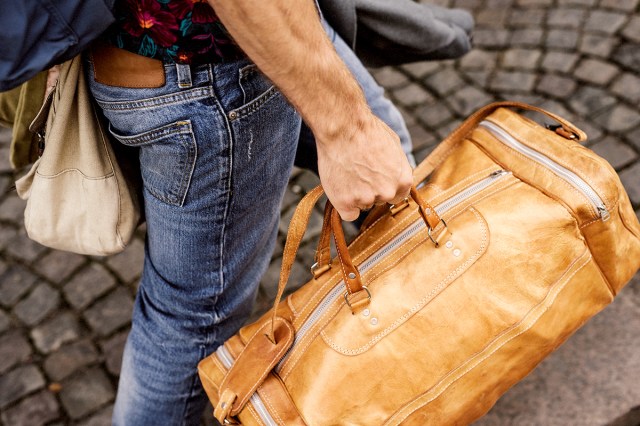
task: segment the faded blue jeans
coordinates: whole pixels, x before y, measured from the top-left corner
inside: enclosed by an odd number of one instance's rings
[[[139,148],[147,225],[144,268],[134,307],[132,326],[125,348],[113,419],[114,425],[198,425],[207,399],[197,376],[196,364],[237,331],[250,313],[260,279],[268,265],[277,234],[280,204],[292,166],[300,133],[301,119],[280,93],[248,60],[231,63],[190,67],[165,64],[166,85],[155,89],[109,87],[94,81],[90,62],[88,68],[90,87],[110,126],[112,135],[123,144]]]

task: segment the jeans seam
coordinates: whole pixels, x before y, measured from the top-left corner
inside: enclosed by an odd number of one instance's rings
[[[268,90],[256,98],[248,104],[229,112],[236,112],[237,114],[236,120],[249,116],[256,112],[260,108],[279,93],[278,89],[274,86],[271,86]]]
[[[128,110],[142,109],[163,106],[172,105],[194,100],[202,99],[215,96],[212,86],[207,86],[193,89],[179,93],[175,93],[133,101],[123,101],[109,102],[95,98],[97,102],[102,109],[119,111]]]

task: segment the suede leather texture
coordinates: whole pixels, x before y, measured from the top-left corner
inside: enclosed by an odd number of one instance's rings
[[[640,226],[620,181],[611,167],[590,150],[507,109],[496,105],[473,117],[416,169],[418,184],[424,172],[430,177],[418,190],[420,196],[436,207],[501,170],[508,171],[442,214],[448,233],[439,247],[435,247],[424,229],[406,239],[360,275],[372,296],[366,310],[353,314],[343,297],[337,297],[293,345],[292,349],[257,389],[275,424],[338,425],[468,425],[486,413],[500,397],[590,318],[606,306],[640,267]],[[380,214],[347,248],[352,262],[357,268],[414,223],[423,219],[414,200],[400,212]],[[278,316],[290,321],[297,334],[321,302],[338,285],[343,286],[340,259],[333,259],[329,270],[319,275],[279,304]],[[584,195],[548,169],[504,145],[477,122],[486,116],[524,144],[554,160],[587,182],[604,202],[610,216],[605,222]],[[215,407],[221,383],[229,373],[213,354],[200,363],[202,381]],[[236,357],[272,316],[268,313],[256,323],[246,326],[224,345]],[[250,401],[234,420],[247,425],[264,425]],[[243,381],[260,380],[244,376]]]

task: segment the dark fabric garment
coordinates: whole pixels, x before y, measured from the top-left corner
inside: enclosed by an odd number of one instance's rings
[[[112,45],[143,56],[161,60],[166,63],[179,63],[192,64],[215,63],[240,59],[246,57],[232,39],[210,5],[204,0],[116,0],[115,9],[116,23],[110,27],[103,38]]]
[[[36,0],[10,1],[2,0],[0,4],[0,78],[0,91],[5,91],[15,87],[55,64],[63,62],[75,56],[83,50],[105,30],[114,20],[111,10],[114,0]]]
[[[425,60],[450,59],[460,57],[471,49],[471,34],[474,24],[472,16],[466,11],[459,9],[450,9],[431,4],[417,3],[411,0],[318,0],[324,17],[353,48],[364,64],[372,67],[401,64]]]

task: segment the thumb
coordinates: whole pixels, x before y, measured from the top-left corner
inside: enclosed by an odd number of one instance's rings
[[[342,220],[351,222],[352,221],[356,220],[359,216],[361,211],[357,208],[343,208],[335,207],[339,214],[342,219]]]

